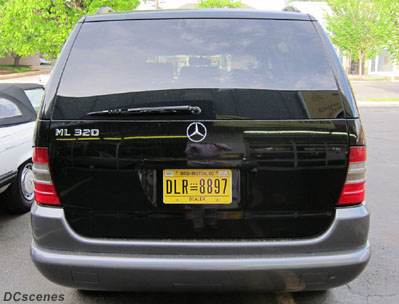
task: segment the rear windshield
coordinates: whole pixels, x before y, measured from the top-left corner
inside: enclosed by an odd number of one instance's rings
[[[57,92],[58,97],[54,114],[60,118],[79,119],[88,112],[123,107],[172,105],[197,104],[212,108],[212,114],[201,118],[223,119],[232,117],[246,119],[299,118],[337,118],[343,110],[332,71],[321,42],[311,22],[291,20],[211,19],[171,19],[167,20],[136,20],[97,22],[83,24],[69,57]],[[263,113],[267,107],[270,113]]]

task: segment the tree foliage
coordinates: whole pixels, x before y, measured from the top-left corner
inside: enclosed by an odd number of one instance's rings
[[[387,26],[389,26],[389,18],[387,18],[386,9],[381,0],[327,0],[332,12],[326,15],[328,24],[327,28],[330,32],[330,37],[332,41],[340,50],[349,55],[354,59],[359,59],[359,74],[363,74],[363,67],[364,61],[378,54],[384,49],[387,37]]]
[[[57,56],[70,32],[75,24],[83,15],[95,13],[100,8],[106,6],[110,6],[116,11],[124,11],[131,10],[137,7],[141,0],[120,0],[116,1],[108,0],[10,0],[0,0],[0,54],[10,54],[16,59],[22,56],[28,56],[39,52],[54,56]],[[17,59],[15,63],[19,63]]]
[[[243,4],[239,1],[229,0],[200,0],[199,4],[195,7],[204,8],[238,8],[242,7]]]
[[[29,2],[27,5],[20,7],[16,1],[3,2],[0,12],[0,54],[2,53],[12,55],[15,59],[15,64],[18,65],[19,59],[23,56],[28,56],[37,53],[37,46],[39,42],[38,29],[38,23],[33,12],[33,8],[29,6]]]
[[[393,59],[397,63],[399,60],[399,2],[396,0],[381,0],[383,6],[384,12],[388,19],[388,23],[386,29],[386,47],[390,52]]]

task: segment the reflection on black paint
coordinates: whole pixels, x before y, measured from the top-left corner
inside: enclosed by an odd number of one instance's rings
[[[199,106],[202,110],[202,114],[193,116],[189,114],[156,115],[112,116],[112,119],[159,120],[228,120],[237,119],[244,120],[305,119],[325,119],[344,118],[342,100],[338,91],[288,91],[241,89],[177,89],[173,90],[148,91],[78,98],[58,96],[54,111],[54,119],[78,119],[101,120],[109,119],[111,116],[87,116],[88,112],[119,108],[188,105]]]
[[[74,230],[85,236],[119,238],[152,239],[236,239],[302,237],[319,234],[327,228],[334,216],[334,207],[345,179],[348,137],[345,120],[295,121],[225,121],[203,122],[209,131],[206,139],[198,144],[189,142],[184,136],[177,138],[162,138],[162,135],[183,135],[190,122],[102,121],[53,122],[52,129],[64,127],[70,128],[81,127],[100,129],[99,140],[59,141],[52,137],[50,149],[52,157],[53,178],[68,220]],[[162,203],[162,170],[170,168],[230,168],[233,174],[233,203],[225,206],[208,206],[166,205]],[[117,131],[121,140],[109,140],[103,139],[115,135]],[[161,137],[144,139],[141,135]],[[135,134],[137,139],[124,140]]]

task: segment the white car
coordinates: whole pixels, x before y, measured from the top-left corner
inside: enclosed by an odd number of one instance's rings
[[[40,105],[44,90],[43,86],[38,84],[29,84],[7,83],[5,84],[0,84],[0,193],[7,196],[5,200],[9,211],[15,213],[24,213],[30,210],[31,205],[34,199],[34,191],[32,167],[32,141],[36,116],[36,112]]]
[[[41,65],[51,65],[51,62],[50,61],[43,58],[39,58],[40,64]]]

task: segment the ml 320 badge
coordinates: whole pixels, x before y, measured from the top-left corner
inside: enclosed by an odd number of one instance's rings
[[[100,129],[75,129],[71,130],[65,129],[55,129],[55,136],[70,137],[68,136],[81,137],[98,137],[100,133],[99,130]]]

